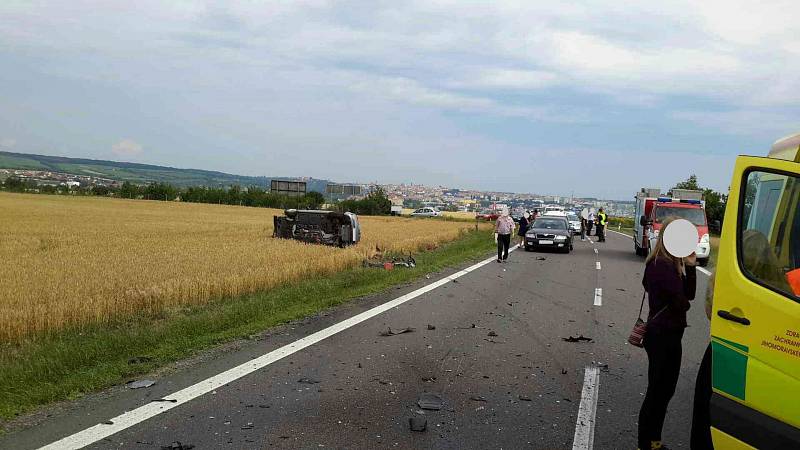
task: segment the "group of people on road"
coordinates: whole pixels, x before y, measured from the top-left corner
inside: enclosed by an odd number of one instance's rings
[[[526,211],[519,220],[519,225],[518,229],[508,210],[503,210],[501,214],[498,218],[495,225],[495,233],[497,242],[498,254],[497,262],[500,263],[507,261],[511,242],[511,237],[516,228],[519,239],[519,246],[524,246],[525,235],[534,221],[539,215],[538,209],[531,211]]]
[[[600,208],[596,215],[593,210],[587,211],[586,217],[581,216],[581,240],[585,240],[585,236],[591,236],[592,229],[595,228],[595,232],[599,242],[605,242],[605,228],[608,222],[608,217],[603,208]]]
[[[501,213],[496,222],[495,227],[495,233],[497,242],[498,254],[497,262],[501,263],[507,260],[513,234],[516,229],[519,239],[518,246],[524,246],[525,242],[525,235],[534,221],[539,215],[538,208],[531,211],[526,211],[519,220],[519,228],[507,209],[504,209]],[[603,208],[600,208],[597,213],[590,211],[586,217],[581,217],[581,240],[585,240],[585,236],[590,235],[593,227],[596,229],[595,234],[598,238],[598,242],[605,242],[605,228],[608,222],[608,217]]]

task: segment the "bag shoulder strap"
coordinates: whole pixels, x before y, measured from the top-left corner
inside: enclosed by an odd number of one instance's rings
[[[647,294],[646,289],[643,293],[640,309],[639,315],[639,319],[641,319],[641,315],[642,315],[644,301]]]

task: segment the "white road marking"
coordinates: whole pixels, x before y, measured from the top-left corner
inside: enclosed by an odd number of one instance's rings
[[[110,425],[98,424],[41,448],[48,450],[80,449],[133,426],[219,388],[332,336],[422,295],[495,261],[497,256],[493,256],[458,272],[390,301],[272,351],[266,354],[173,393],[162,397],[178,401],[174,403],[152,402],[110,419]],[[510,251],[516,250],[519,246],[513,246]]]
[[[596,263],[596,268],[597,270],[601,270],[601,263],[602,262],[598,261]]]
[[[585,367],[585,375],[580,404],[577,418],[572,450],[591,450],[593,446],[595,426],[595,419],[599,393],[599,369],[595,366]]]
[[[594,302],[594,306],[602,306],[602,288],[597,288],[595,289]]]
[[[632,239],[634,238],[630,235],[616,231],[608,229],[606,230],[608,231],[612,231],[610,232],[615,233],[630,239]]]
[[[595,254],[599,254],[599,252],[597,248],[595,248],[594,251]]]
[[[711,276],[711,272],[706,269],[703,268],[698,266],[697,269],[700,272],[706,275],[707,276]],[[633,237],[629,235],[612,230],[607,230],[614,233],[619,234],[627,238],[632,239],[633,239]]]

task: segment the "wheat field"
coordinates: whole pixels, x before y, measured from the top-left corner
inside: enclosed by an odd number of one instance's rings
[[[336,272],[359,265],[363,259],[374,254],[376,247],[391,251],[417,252],[454,239],[475,225],[466,223],[384,217],[361,217],[362,242],[356,246],[340,249],[272,238],[272,218],[279,210],[231,206],[81,197],[73,197],[0,193],[0,341],[15,341],[42,333],[113,321],[136,315],[156,316],[170,310],[263,290],[311,276]]]

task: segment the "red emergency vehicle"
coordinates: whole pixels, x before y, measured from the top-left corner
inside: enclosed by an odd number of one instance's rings
[[[636,220],[634,228],[634,244],[636,255],[646,256],[655,245],[664,223],[667,219],[685,219],[694,224],[698,232],[698,245],[696,251],[699,264],[703,266],[707,264],[710,253],[710,240],[707,220],[701,191],[674,189],[671,196],[660,196],[660,189],[649,189],[643,188],[636,196]]]

